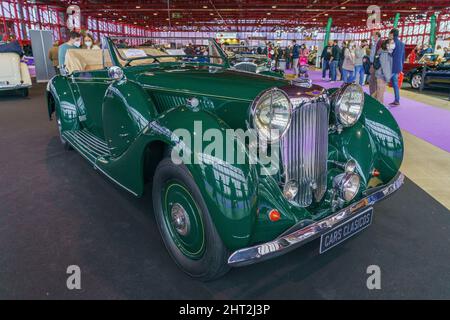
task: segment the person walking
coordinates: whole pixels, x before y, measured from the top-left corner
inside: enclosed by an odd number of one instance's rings
[[[375,76],[377,83],[377,88],[376,92],[374,96],[380,103],[384,104],[384,95],[386,88],[387,83],[391,80],[392,76],[392,72],[393,58],[388,49],[389,44],[389,40],[383,41],[379,50],[376,55],[377,62],[375,62],[373,66],[375,69]]]
[[[292,66],[294,70],[295,77],[296,79],[299,73],[299,66],[298,66],[300,54],[300,49],[297,43],[296,44],[296,40],[293,40],[292,43]]]
[[[360,86],[364,86],[365,74],[363,66],[363,59],[366,54],[366,50],[367,42],[366,40],[363,40],[360,46],[355,47],[355,70],[354,68],[355,80],[357,84],[358,82]]]
[[[285,57],[284,57],[286,61],[286,70],[290,69],[291,67],[291,62],[290,64],[291,58],[291,45],[288,45],[285,50]]]
[[[341,51],[338,45],[338,41],[334,39],[332,50],[332,57],[330,61],[330,63],[331,83],[334,83],[337,79],[337,71],[341,57]]]
[[[65,59],[66,53],[68,49],[79,49],[81,45],[81,34],[75,31],[71,31],[69,34],[69,40],[65,43],[59,46],[58,55],[59,69],[64,68],[65,64]]]
[[[50,49],[48,53],[48,57],[50,61],[51,61],[56,75],[60,75],[58,66],[59,65],[58,56],[59,45],[57,41],[55,41],[53,45]]]
[[[388,51],[392,51],[392,79],[391,79],[395,97],[395,100],[389,105],[396,106],[400,105],[400,96],[399,79],[399,75],[403,70],[403,66],[405,59],[405,47],[404,43],[399,40],[399,30],[395,28],[390,31],[389,35],[389,39],[394,41],[390,43],[390,47],[388,47]]]
[[[350,41],[347,47],[344,47],[343,55],[344,59],[343,64],[343,79],[344,83],[352,83],[354,80],[355,58],[355,48],[354,43]]]
[[[326,72],[326,71],[330,69],[330,65],[329,64],[330,60],[332,57],[332,52],[333,42],[331,41],[329,41],[327,46],[325,46],[323,50],[321,55],[322,63],[322,80],[325,80]],[[331,79],[331,75],[329,71],[329,76]]]
[[[371,66],[369,72],[369,94],[373,97],[374,97],[376,92],[377,86],[377,81],[375,75],[375,70],[373,66],[374,60],[376,55],[378,51],[381,47],[382,40],[381,39],[381,33],[379,32],[374,32],[372,35],[370,51],[370,55],[369,55]]]
[[[306,46],[305,44],[302,44],[300,51],[299,64],[299,72],[300,76],[304,78],[308,78],[308,62],[309,50]]]

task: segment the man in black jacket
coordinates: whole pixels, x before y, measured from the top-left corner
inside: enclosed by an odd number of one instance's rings
[[[332,52],[333,42],[330,40],[328,43],[328,45],[324,47],[324,48],[321,55],[322,63],[322,80],[325,80],[326,70],[331,68],[330,67],[330,61],[332,58]],[[331,79],[331,69],[329,72],[329,75]]]
[[[330,68],[331,78],[331,82],[335,82],[336,81],[337,73],[337,69],[339,65],[339,62],[341,58],[341,51],[338,45],[338,41],[336,40],[334,40],[332,48],[332,57],[330,61]]]

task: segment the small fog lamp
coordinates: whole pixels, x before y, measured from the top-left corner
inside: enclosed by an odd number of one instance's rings
[[[288,201],[293,200],[296,196],[298,192],[298,185],[296,181],[294,180],[289,180],[285,185],[283,191],[284,196]]]

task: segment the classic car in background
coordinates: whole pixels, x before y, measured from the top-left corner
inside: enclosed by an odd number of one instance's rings
[[[27,64],[21,61],[21,57],[17,53],[13,52],[0,52],[0,65],[2,66],[0,69],[0,92],[5,91],[13,91],[19,94],[24,97],[28,96],[28,91],[32,84],[30,75]]]
[[[423,87],[431,87],[450,88],[450,61],[444,61],[432,67],[424,66],[420,66],[411,70],[407,73],[405,77],[406,81],[410,83],[412,88],[416,89],[420,89],[423,81]]]
[[[412,63],[408,61],[405,62],[403,68],[403,73],[406,74],[410,72],[412,70],[421,66],[425,65],[429,67],[434,67],[440,63],[441,61],[438,54],[430,53],[426,54],[424,54],[420,60],[416,62]]]
[[[252,48],[247,46],[234,46],[229,48],[226,52],[230,65],[234,68],[238,70],[266,75],[283,78],[284,74],[283,70],[277,69],[274,60],[269,59],[267,55],[255,53],[256,48]]]
[[[47,85],[48,108],[56,112],[57,125],[62,143],[68,149],[73,148],[89,161],[93,167],[134,196],[142,196],[145,183],[152,183],[153,210],[159,230],[169,253],[181,269],[196,279],[209,280],[222,276],[230,267],[251,264],[280,255],[321,236],[320,253],[325,252],[371,224],[374,204],[395,192],[403,184],[403,176],[399,171],[403,156],[403,143],[401,131],[391,114],[384,106],[363,92],[359,86],[351,84],[329,91],[317,85],[298,83],[254,73],[242,72],[231,67],[226,55],[214,40],[209,40],[206,62],[183,61],[183,57],[117,48],[113,38],[104,38],[104,56],[100,50],[90,50],[89,60],[78,50],[68,50],[67,74],[54,77]],[[266,142],[255,145],[245,139],[227,144],[225,139],[215,139],[215,145],[223,148],[224,153],[210,149],[212,137],[207,138],[205,130],[223,134],[253,131]],[[272,172],[261,156],[265,152],[272,154],[276,170]],[[253,150],[259,152],[255,162],[249,161]],[[234,161],[237,150],[243,155],[241,161]],[[193,149],[188,142],[192,134],[195,143]],[[188,159],[173,157],[173,152]]]

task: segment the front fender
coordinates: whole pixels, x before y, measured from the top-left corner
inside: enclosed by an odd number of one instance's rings
[[[163,131],[166,141],[170,133],[171,146],[176,145],[177,135],[173,133],[178,129],[183,129],[193,134],[190,148],[184,140],[183,152],[188,150],[192,152],[192,162],[201,158],[200,163],[185,163],[201,191],[217,230],[225,245],[230,249],[240,248],[249,244],[256,218],[257,198],[257,176],[255,167],[249,164],[247,157],[244,164],[231,164],[237,161],[223,161],[230,156],[234,157],[235,152],[226,145],[226,136],[227,124],[209,112],[203,111],[196,112],[186,107],[181,107],[168,112],[158,120],[158,127],[153,127],[147,135],[158,135]],[[207,156],[203,152],[212,142],[202,138],[206,137],[211,129],[223,137],[222,143],[216,141],[216,136],[212,140],[223,147],[223,155]],[[198,130],[200,121],[202,130]]]
[[[69,81],[66,77],[60,76],[55,76],[48,82],[47,87],[47,94],[51,96],[54,100],[55,106],[54,104],[55,110],[51,110],[50,100],[48,104],[49,117],[55,111],[61,122],[61,127],[62,131],[69,130],[75,130],[79,129],[79,123],[77,106]]]
[[[201,122],[203,129],[215,129],[225,137],[225,130],[229,128],[227,124],[209,112],[203,111],[196,112],[184,105],[170,110],[160,115],[150,123],[121,156],[96,165],[134,194],[139,195],[143,194],[144,180],[143,173],[145,148],[156,141],[161,142],[171,148],[180,144],[180,138],[177,134],[178,129],[183,129],[190,133],[194,133],[193,137],[198,137],[191,147],[184,145],[183,150],[192,151],[193,158],[202,159],[202,163],[185,163],[200,190],[216,228],[224,243],[230,250],[241,248],[249,244],[256,218],[257,198],[257,179],[256,170],[246,158],[245,164],[231,164],[220,159],[227,159],[227,149],[223,140],[224,152],[223,157],[213,157],[205,156],[202,152],[211,142],[202,140],[202,132],[193,126],[195,121]]]
[[[380,174],[378,178],[378,184],[386,183],[393,179],[399,170],[403,159],[404,146],[401,131],[397,123],[392,115],[387,108],[369,95],[365,94],[365,102],[363,112],[358,122],[353,126],[348,128],[344,128],[341,134],[335,133],[330,136],[330,142],[336,149],[338,153],[336,160],[341,161],[352,158],[357,162],[362,179],[365,185],[369,185],[373,170],[377,169]]]

